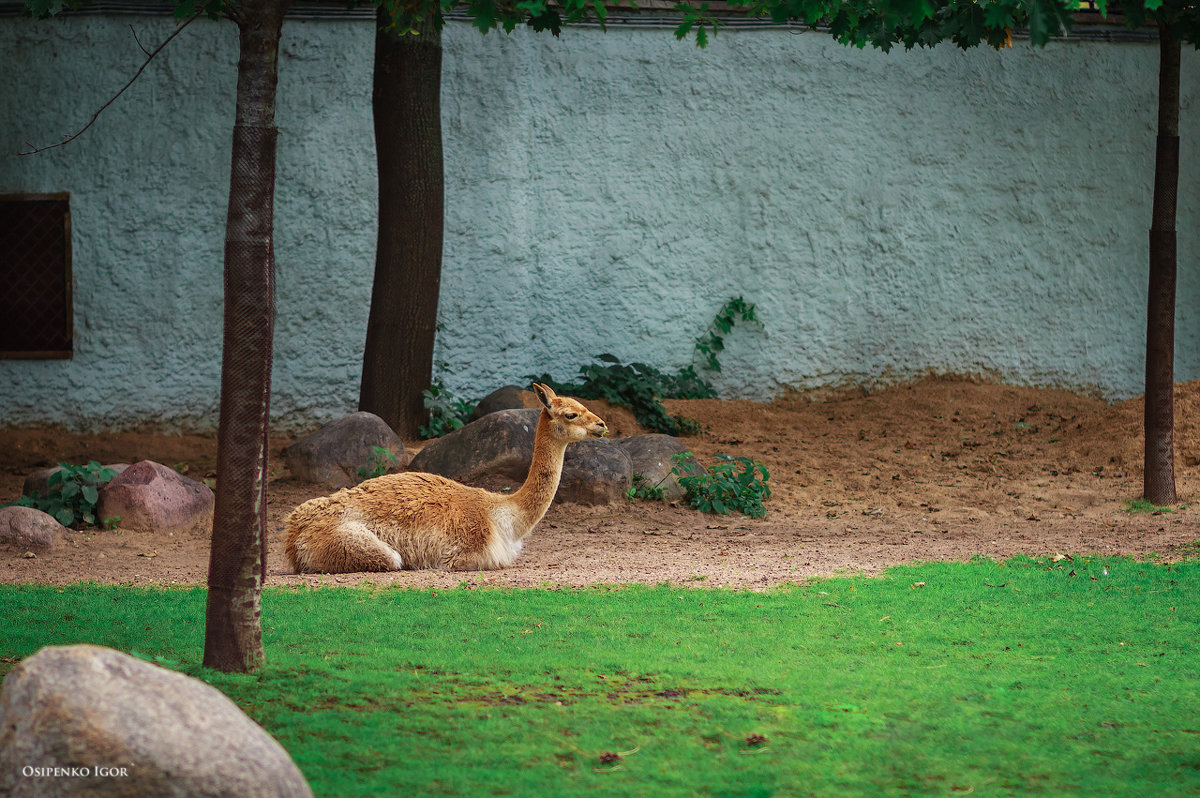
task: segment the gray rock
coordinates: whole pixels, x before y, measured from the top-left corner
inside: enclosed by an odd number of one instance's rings
[[[669,435],[654,433],[627,437],[616,441],[617,446],[628,456],[632,464],[633,473],[642,476],[648,485],[662,487],[666,501],[676,501],[684,497],[686,492],[672,471],[675,464],[674,455],[688,453],[688,447],[678,439]],[[703,472],[703,468],[694,457],[689,457],[681,471],[686,474]]]
[[[468,419],[468,423],[475,421],[488,414],[502,410],[513,409],[523,409],[527,407],[522,397],[522,393],[529,393],[528,389],[513,385],[508,385],[497,389],[481,400]]]
[[[4,681],[0,697],[0,794],[14,798],[68,796],[312,796],[311,789],[285,749],[224,695],[203,682],[107,648],[88,645],[44,648],[15,667]]]
[[[469,484],[494,485],[497,479],[519,484],[526,478],[532,457],[536,430],[541,411],[537,409],[509,409],[491,413],[426,445],[409,463],[409,470],[435,473]],[[591,504],[605,504],[619,500],[631,485],[632,467],[627,458],[612,441],[605,439],[590,439],[569,445],[566,451],[562,478],[555,500]]]
[[[0,508],[0,542],[21,546],[49,547],[58,543],[69,530],[48,514],[30,507],[12,506]]]
[[[555,502],[570,502],[587,505],[605,505],[615,503],[624,499],[632,484],[633,467],[629,457],[614,442],[607,439],[587,439],[572,444],[568,447],[559,488],[555,498]]]
[[[369,412],[356,412],[324,426],[316,432],[298,439],[284,450],[284,458],[292,475],[298,479],[331,488],[350,487],[362,481],[359,469],[370,469],[376,456],[372,447],[380,447],[390,452],[396,459],[395,463],[387,462],[387,473],[393,473],[402,469],[409,459],[401,438],[379,417]]]
[[[59,465],[51,468],[41,469],[26,476],[21,493],[26,496],[32,496],[35,490],[41,498],[49,494],[51,487],[49,483],[50,476],[62,469]],[[127,468],[128,464],[119,463],[102,466],[103,468],[112,469],[118,475]],[[100,485],[104,483],[96,482],[92,484]]]
[[[99,519],[120,518],[119,527],[135,531],[211,532],[215,494],[205,485],[188,478],[166,466],[147,459],[129,466],[100,490],[97,514]]]
[[[474,482],[489,477],[502,477],[517,482],[525,480],[532,456],[535,434],[541,411],[537,409],[510,409],[491,413],[444,436],[428,443],[409,463],[409,470],[439,474],[461,482]]]

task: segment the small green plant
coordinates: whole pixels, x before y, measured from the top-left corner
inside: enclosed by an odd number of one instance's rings
[[[371,446],[371,453],[366,466],[359,468],[357,473],[360,480],[372,479],[387,474],[391,467],[397,464],[397,460],[393,453],[384,447],[378,446]]]
[[[676,474],[690,504],[703,512],[725,515],[735,511],[753,518],[760,518],[766,515],[764,503],[772,495],[768,484],[769,472],[763,463],[743,456],[733,457],[723,454],[716,455],[718,462],[705,472],[695,474],[690,453],[681,453],[672,457],[676,464],[671,470]]]
[[[1126,512],[1137,514],[1154,514],[1171,513],[1175,512],[1174,508],[1168,505],[1157,505],[1144,498],[1140,498],[1129,501],[1121,508]]]
[[[98,525],[96,507],[99,497],[99,488],[111,480],[116,474],[115,470],[103,467],[97,461],[90,461],[86,466],[77,466],[65,463],[58,463],[59,469],[49,477],[47,496],[41,497],[36,490],[29,496],[24,496],[7,506],[23,506],[35,508],[52,516],[64,526],[73,526],[77,524]],[[109,529],[108,523],[111,519],[105,519],[103,523]]]
[[[440,380],[435,380],[429,388],[423,391],[424,405],[430,412],[429,422],[419,428],[419,434],[426,439],[436,438],[461,428],[474,410],[479,402],[454,397],[444,386]]]
[[[654,500],[663,500],[665,497],[665,491],[661,484],[662,480],[655,484],[651,484],[643,474],[635,473],[632,479],[632,485],[626,496],[631,500],[637,499]]]
[[[697,338],[695,344],[695,352],[702,359],[704,369],[719,373],[722,368],[717,354],[724,350],[724,336],[731,332],[737,319],[753,324],[762,330],[763,326],[756,313],[756,309],[754,303],[747,303],[741,295],[727,301],[714,318],[705,334]]]

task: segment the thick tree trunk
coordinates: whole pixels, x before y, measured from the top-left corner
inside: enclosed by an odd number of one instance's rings
[[[266,477],[270,384],[275,310],[273,243],[273,209],[277,131],[274,124],[277,78],[278,48],[284,13],[290,0],[246,0],[231,13],[240,31],[240,53],[224,269],[224,333],[218,449],[216,501],[209,569],[204,665],[226,671],[255,671],[263,664],[260,593],[266,564]]]
[[[443,239],[444,187],[440,118],[441,39],[430,20],[419,24],[419,35],[398,36],[386,28],[390,20],[382,8],[377,18],[373,89],[373,104],[379,184],[378,239],[373,289],[364,355],[359,409],[381,416],[402,438],[414,439],[426,417],[422,393],[431,383]]]
[[[1173,436],[1174,421],[1173,404],[1174,374],[1173,364],[1177,259],[1176,252],[1176,209],[1179,163],[1180,42],[1174,38],[1168,24],[1160,22],[1159,124],[1156,153],[1153,217],[1150,236],[1149,284],[1147,318],[1144,431],[1145,437],[1144,470],[1144,499],[1162,505],[1176,503]]]

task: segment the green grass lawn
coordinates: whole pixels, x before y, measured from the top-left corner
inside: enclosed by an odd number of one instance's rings
[[[91,586],[0,586],[0,673],[45,644],[92,642],[142,654],[204,679],[225,692],[287,747],[318,795],[862,795],[893,794],[1194,795],[1200,792],[1200,562],[1165,565],[1121,559],[1059,561],[1022,559],[999,564],[986,560],[895,569],[880,578],[839,578],[764,593],[647,587],[535,590],[270,589],[263,596],[267,667],[257,676],[232,676],[201,669],[204,592]]]

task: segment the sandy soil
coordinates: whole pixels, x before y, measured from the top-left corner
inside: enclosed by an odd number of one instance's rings
[[[1167,514],[1133,514],[1122,507],[1141,493],[1141,400],[1112,404],[1064,392],[1006,386],[952,378],[930,378],[915,384],[819,401],[797,394],[768,403],[707,400],[668,402],[671,411],[698,419],[706,431],[686,442],[705,463],[718,452],[759,458],[770,468],[773,493],[765,520],[703,515],[687,507],[646,501],[598,509],[557,504],[530,537],[517,566],[502,571],[471,573],[411,572],[363,575],[297,576],[282,556],[281,522],[295,505],[325,491],[289,478],[279,452],[291,439],[272,441],[268,512],[270,545],[268,584],[394,584],[418,587],[469,585],[526,586],[635,582],[759,588],[841,572],[875,572],[892,565],[925,560],[965,560],[977,555],[1001,558],[1017,554],[1157,554],[1173,560],[1193,550],[1200,533],[1196,509],[1185,505]],[[202,536],[153,534],[90,529],[71,533],[64,545],[35,554],[0,544],[0,582],[204,583],[208,569],[208,541]],[[87,436],[42,429],[0,429],[0,502],[17,499],[26,473],[58,462],[131,462],[150,458],[213,483],[216,437],[129,432]],[[1176,386],[1176,483],[1182,503],[1200,494],[1200,381]],[[637,431],[626,410],[589,402],[621,435]]]

